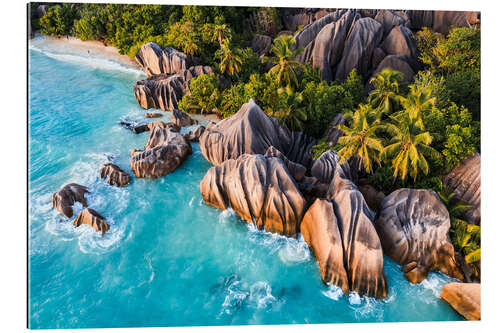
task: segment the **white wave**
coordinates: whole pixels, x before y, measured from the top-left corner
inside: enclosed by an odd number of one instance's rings
[[[107,252],[113,249],[120,244],[125,237],[125,224],[120,224],[118,225],[111,220],[106,220],[110,225],[110,229],[103,235],[91,227],[87,225],[82,225],[74,229],[82,229],[81,235],[78,238],[78,243],[80,250],[84,253],[89,253],[98,254]]]
[[[278,252],[280,260],[286,264],[292,264],[304,262],[310,260],[310,252],[307,244],[303,241],[288,238],[285,244]]]
[[[228,222],[231,218],[235,216],[236,212],[233,209],[229,208],[220,213],[218,219],[219,223],[224,224]],[[190,201],[190,205],[191,207],[191,203]],[[194,199],[193,197],[192,201]]]
[[[250,288],[250,292],[249,299],[251,305],[260,309],[266,308],[274,303],[276,299],[272,294],[272,290],[269,284],[263,281],[255,282]]]
[[[335,285],[331,284],[330,283],[327,290],[322,290],[321,293],[325,296],[331,299],[336,301],[340,299],[344,294],[343,290],[339,287]]]
[[[239,280],[234,280],[227,288],[227,294],[222,305],[221,314],[231,314],[243,307],[247,307],[261,309],[265,309],[270,307],[277,303],[277,299],[272,294],[272,288],[266,281],[260,281],[256,282],[249,287],[247,283]]]
[[[421,282],[421,283],[417,285],[420,286],[427,290],[431,290],[432,294],[437,298],[433,300],[432,299],[426,298],[425,299],[430,302],[433,302],[440,298],[442,287],[447,283],[451,281],[452,279],[443,274],[434,272],[431,272],[426,279]]]
[[[46,56],[57,60],[84,66],[89,67],[96,69],[100,69],[112,71],[116,71],[133,74],[137,76],[144,76],[144,74],[141,70],[126,66],[114,61],[107,59],[90,56],[86,56],[73,54],[59,53],[44,50],[30,43],[29,49],[43,54]]]
[[[358,293],[354,292],[351,292],[349,295],[348,300],[349,298],[349,303],[352,305],[360,305],[361,303],[361,297]]]

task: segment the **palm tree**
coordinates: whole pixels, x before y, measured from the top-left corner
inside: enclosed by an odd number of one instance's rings
[[[243,62],[241,55],[241,50],[239,49],[232,50],[229,46],[229,41],[226,39],[221,45],[220,49],[216,51],[215,56],[219,58],[220,62],[219,66],[220,70],[223,74],[227,72],[230,75],[234,75],[241,71]]]
[[[394,180],[399,176],[404,183],[408,174],[415,180],[420,170],[426,175],[429,171],[429,167],[425,156],[437,159],[441,154],[430,146],[433,139],[429,132],[425,132],[422,124],[416,119],[407,114],[397,118],[392,117],[396,124],[390,123],[384,125],[383,127],[392,137],[390,144],[383,149],[381,156],[382,159],[387,160],[392,159],[392,167],[394,170]]]
[[[221,48],[225,40],[231,40],[232,35],[231,30],[226,24],[214,24],[212,28],[213,30],[213,41],[218,41]]]
[[[276,117],[280,123],[284,124],[289,127],[293,131],[301,131],[304,127],[304,123],[307,119],[307,113],[305,108],[303,105],[303,97],[301,93],[295,93],[291,87],[287,86],[286,88],[278,88],[278,94],[280,99],[279,106],[272,110],[272,116]]]
[[[399,94],[399,82],[404,78],[401,72],[386,68],[370,79],[369,83],[373,85],[374,89],[370,93],[368,98],[371,105],[386,114],[391,114],[399,102],[400,97]]]
[[[416,119],[419,124],[423,126],[423,117],[425,113],[432,110],[436,103],[436,97],[432,97],[431,91],[425,87],[418,87],[415,85],[409,85],[410,90],[407,97],[400,97],[399,100],[403,108],[403,110],[397,113],[396,116],[398,118],[405,118],[408,113],[411,119]]]
[[[280,85],[285,86],[291,86],[292,84],[296,87],[299,87],[296,69],[303,69],[304,65],[294,59],[302,52],[302,48],[295,49],[295,40],[292,36],[282,35],[274,40],[269,52],[274,53],[274,57],[263,57],[262,62],[264,63],[268,62],[275,65],[269,70],[270,74],[276,77]]]
[[[359,172],[363,167],[367,174],[373,172],[372,161],[380,165],[380,155],[383,149],[382,141],[376,136],[376,130],[380,128],[379,124],[380,120],[377,113],[368,105],[360,105],[358,109],[353,113],[347,116],[350,121],[350,127],[343,125],[336,126],[345,134],[338,139],[338,144],[342,146],[338,153],[342,160],[347,161],[353,157],[358,157],[358,170]]]
[[[178,36],[184,52],[188,54],[193,55],[197,54],[200,48],[200,41],[199,34],[195,31],[195,27],[193,23],[188,21],[182,25],[182,30],[183,32],[181,36]]]

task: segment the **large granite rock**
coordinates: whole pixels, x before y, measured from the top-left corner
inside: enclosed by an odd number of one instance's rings
[[[460,11],[433,11],[411,10],[405,11],[409,19],[408,27],[415,30],[419,30],[424,27],[432,28],[435,31],[446,35],[453,27],[470,27],[467,17],[466,12]]]
[[[87,207],[87,203],[85,199],[85,194],[89,192],[87,187],[75,183],[71,183],[66,185],[53,194],[52,201],[52,205],[62,214],[69,218],[73,216],[73,206],[75,202],[79,202],[85,207]]]
[[[40,19],[41,18],[49,11],[49,6],[47,5],[39,5],[36,10],[36,17]]]
[[[172,112],[172,120],[174,124],[180,127],[190,126],[191,125],[199,123],[197,122],[199,121],[193,119],[187,114],[175,108]]]
[[[362,185],[358,186],[359,191],[361,192],[367,204],[372,211],[377,212],[380,210],[381,204],[382,202],[385,198],[385,194],[382,192],[378,191],[372,186],[368,184],[364,184],[366,185]]]
[[[452,282],[443,286],[441,294],[441,298],[451,305],[458,313],[468,320],[481,320],[481,287],[479,283],[464,283]]]
[[[344,81],[352,70],[356,69],[359,74],[366,76],[372,65],[371,61],[372,59],[373,51],[383,38],[383,29],[381,24],[373,19],[368,17],[360,19],[353,23],[347,39],[345,43],[344,51],[336,72],[336,79],[342,82]]]
[[[208,161],[216,166],[229,159],[235,159],[244,154],[264,154],[271,145],[281,152],[290,160],[308,167],[311,161],[310,154],[312,147],[316,141],[300,132],[290,132],[286,127],[282,127],[275,118],[267,116],[257,104],[252,99],[247,103],[243,104],[239,111],[234,115],[215,124],[208,125],[204,133],[200,138],[200,146],[202,153]]]
[[[413,69],[410,65],[407,60],[408,60],[407,56],[401,55],[387,55],[380,63],[377,67],[373,74],[373,76],[379,73],[383,70],[387,68],[401,72],[403,76],[403,82],[408,83],[412,82],[414,77],[415,73]]]
[[[325,199],[317,199],[304,215],[301,226],[301,232],[318,261],[324,283],[334,283],[345,291],[352,290],[360,294],[378,298],[383,298],[387,296],[388,287],[383,268],[383,253],[380,241],[372,221],[372,215],[362,195],[354,184],[349,178],[349,172],[344,168],[345,164],[337,164],[333,170],[334,175],[330,185]]]
[[[414,30],[419,30],[423,28],[423,27],[427,27],[431,28],[433,26],[434,16],[434,11],[426,10],[407,10],[405,12],[409,19],[410,20],[406,23],[407,27],[408,27]]]
[[[272,42],[272,38],[269,36],[258,34],[256,34],[252,40],[251,43],[251,47],[254,52],[260,56],[267,54],[271,46]]]
[[[192,142],[199,142],[199,140],[201,136],[204,132],[205,131],[205,127],[203,126],[198,126],[192,131],[183,135],[186,140]]]
[[[109,225],[105,222],[105,218],[96,211],[90,208],[85,208],[87,209],[82,210],[75,219],[73,223],[75,227],[77,227],[83,224],[87,224],[103,235],[110,229]]]
[[[329,125],[322,136],[324,138],[326,138],[326,142],[331,146],[335,146],[336,145],[339,138],[345,134],[337,127],[337,126],[345,124],[346,120],[343,116],[343,113],[338,113],[333,120]]]
[[[320,182],[329,184],[333,179],[337,166],[338,162],[340,158],[334,150],[330,150],[323,153],[318,159],[313,162],[311,169],[311,175],[319,180]]]
[[[312,53],[312,67],[319,67],[322,78],[327,81],[331,81],[333,79],[332,68],[337,65],[341,58],[345,40],[355,15],[353,10],[349,10],[342,15],[337,21],[328,24],[323,27],[314,40],[314,47]]]
[[[155,178],[160,177],[172,172],[180,166],[192,151],[190,144],[180,133],[170,128],[163,128],[160,126],[155,126],[152,130],[148,142],[143,151],[132,149],[130,161],[132,170],[135,174],[137,178]]]
[[[480,225],[481,221],[481,210],[481,161],[480,154],[477,153],[465,159],[460,165],[456,167],[447,175],[443,179],[444,186],[456,194],[457,198],[466,202],[475,207],[464,214],[468,222],[473,224]]]
[[[294,179],[298,182],[302,181],[304,179],[307,169],[301,164],[290,161],[286,156],[274,147],[270,146],[264,155],[266,157],[276,157],[282,160],[290,173]]]
[[[400,25],[393,28],[385,39],[381,45],[386,54],[395,55],[403,54],[412,57],[416,59],[418,55],[418,51],[416,42],[410,29]]]
[[[163,74],[155,75],[147,79],[138,81],[134,86],[133,89],[135,97],[140,106],[146,109],[154,108],[164,110],[162,111],[172,110],[178,108],[178,103],[182,98],[185,93],[185,83],[182,77],[176,74],[171,75]]]
[[[378,219],[376,220],[375,225],[384,249],[384,253],[401,265],[407,279],[413,283],[418,283],[425,279],[430,270],[439,270],[452,277],[463,279],[463,275],[455,263],[455,255],[453,247],[448,238],[448,233],[450,226],[450,220],[448,211],[435,192],[427,190],[399,189],[386,197],[382,202]]]
[[[143,70],[149,77],[160,74],[173,74],[178,73],[186,69],[195,64],[192,57],[175,49],[170,47],[163,49],[155,43],[151,42],[143,45],[135,57],[136,60]]]
[[[323,27],[332,22],[336,21],[344,14],[346,10],[339,10],[325,16],[320,19],[309,24],[305,26],[295,35],[296,47],[298,48],[302,47],[305,48],[309,43],[315,39],[318,34],[323,28]]]
[[[212,67],[208,66],[196,65],[198,66],[193,66],[178,73],[178,74],[183,80],[184,84],[184,88],[186,92],[189,92],[189,84],[191,80],[192,79],[199,76],[206,74],[210,74],[214,73]],[[222,82],[222,76],[218,75],[217,74],[218,79]]]
[[[121,168],[114,164],[110,163],[106,163],[101,166],[99,175],[101,179],[107,179],[108,184],[121,187],[125,186],[130,183],[132,177],[121,169]]]
[[[383,28],[384,34],[384,36],[387,36],[392,29],[397,26],[403,25],[406,22],[404,17],[400,16],[395,12],[390,10],[378,10],[376,15],[374,18],[377,22],[381,23]]]
[[[259,154],[254,155],[244,154],[235,159],[230,159],[209,169],[200,184],[201,193],[206,204],[224,210],[231,207],[239,216],[250,223],[255,223],[259,229],[264,229],[270,232],[292,237],[296,237],[299,230],[306,203],[293,178],[283,161],[276,157],[266,157]]]

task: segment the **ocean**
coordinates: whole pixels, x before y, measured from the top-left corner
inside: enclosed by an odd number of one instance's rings
[[[412,285],[404,277],[399,265],[385,257],[385,272],[390,286],[387,299],[377,300],[352,293],[344,296],[338,288],[322,284],[317,264],[303,239],[291,239],[259,230],[242,220],[231,210],[221,211],[204,204],[198,185],[211,165],[202,155],[198,143],[192,143],[193,154],[173,173],[155,180],[132,178],[131,184],[124,188],[112,187],[98,178],[100,164],[113,162],[130,174],[129,149],[143,149],[150,133],[135,134],[119,125],[120,121],[145,122],[144,113],[135,100],[132,89],[135,82],[146,77],[141,71],[99,56],[68,47],[56,49],[39,37],[29,43],[29,181],[28,196],[29,328],[87,328],[110,327],[329,323],[463,320],[440,296],[441,287],[452,279],[440,273],[432,273],[420,284]],[[91,192],[86,196],[89,206],[105,216],[111,228],[104,236],[85,224],[75,229],[71,220],[56,211],[51,204],[52,194],[64,185],[73,182],[87,186]],[[161,121],[172,119],[167,111]],[[77,203],[75,215],[83,208]]]

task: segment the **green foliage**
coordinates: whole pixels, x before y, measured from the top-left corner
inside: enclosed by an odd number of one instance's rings
[[[238,74],[239,79],[243,82],[247,82],[252,74],[262,74],[262,65],[258,55],[250,48],[244,48],[246,49],[241,49],[240,54],[242,61],[241,71]]]
[[[328,151],[333,149],[333,147],[329,145],[325,137],[316,142],[318,143],[312,147],[312,157],[315,159],[319,159],[320,156],[324,153]]]
[[[213,113],[220,114],[219,106],[221,101],[221,95],[219,82],[217,77],[214,73],[201,75],[191,80],[189,85],[190,93],[183,96],[178,105],[179,109],[184,112],[206,114]]]
[[[480,73],[479,69],[466,69],[451,74],[446,77],[445,84],[450,96],[450,100],[454,101],[458,105],[463,105],[470,111],[475,121],[480,119],[481,94],[480,77]]]
[[[245,91],[245,84],[242,82],[235,84],[223,91],[222,96],[220,111],[221,111],[221,115],[225,118],[229,117],[237,112],[243,104],[247,102]]]
[[[237,75],[237,73],[241,71],[243,62],[242,57],[242,50],[237,48],[231,49],[229,45],[229,41],[227,39],[222,42],[221,47],[217,52],[216,50],[215,56],[220,59],[219,68],[221,73],[223,74],[228,73],[230,76]]]
[[[399,81],[402,81],[403,77],[400,72],[387,68],[371,78],[369,82],[375,87],[370,93],[368,99],[370,103],[373,107],[378,109],[383,113],[390,115],[399,105],[401,96],[399,94]]]
[[[298,87],[299,85],[297,77],[297,70],[304,68],[304,65],[294,59],[302,52],[302,48],[295,49],[295,40],[292,36],[282,35],[274,40],[269,52],[275,55],[272,57],[263,57],[262,62],[268,62],[274,65],[269,71],[270,75],[276,78],[279,84],[283,86],[289,86]]]
[[[78,19],[78,14],[75,8],[74,8],[68,4],[64,4],[61,6],[51,6],[48,11],[40,20],[41,32],[42,34],[60,36],[69,35],[72,29],[74,20]]]
[[[349,93],[356,104],[363,103],[365,99],[366,93],[362,77],[357,72],[354,68],[350,73],[347,78],[343,84],[344,89]]]

